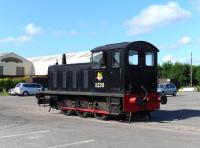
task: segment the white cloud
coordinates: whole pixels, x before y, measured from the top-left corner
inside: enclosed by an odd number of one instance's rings
[[[173,56],[172,55],[168,55],[164,57],[163,57],[162,61],[164,62],[173,61]]]
[[[44,33],[44,31],[42,27],[41,26],[37,26],[33,23],[29,23],[29,24],[25,26],[25,32],[29,35],[33,36],[34,35],[39,35]]]
[[[184,36],[182,37],[176,41],[176,42],[169,45],[165,45],[163,44],[158,46],[160,50],[161,49],[168,49],[166,50],[171,49],[178,49],[182,47],[184,45],[190,44],[192,41],[191,37],[188,36]]]
[[[32,36],[36,35],[40,35],[40,34],[44,33],[44,31],[42,27],[40,26],[35,26],[34,23],[30,23],[24,27],[25,32],[24,35],[13,37],[8,37],[0,38],[0,43],[11,43],[20,44],[24,43],[29,42],[32,40]]]
[[[172,62],[173,63],[178,62],[183,63],[184,61],[184,59],[182,58],[175,58],[171,55],[166,55],[168,56],[164,56],[162,59],[162,62]]]
[[[24,36],[10,37],[4,38],[0,38],[0,43],[14,43],[19,44],[23,43],[30,42],[32,38],[30,36],[22,35]]]
[[[74,30],[73,30],[69,32],[69,35],[72,36],[77,36],[78,35],[78,31]]]
[[[183,36],[180,40],[180,44],[187,44],[191,43],[191,38],[188,36]]]
[[[128,34],[130,35],[134,35],[148,32],[155,28],[155,27],[164,25],[172,23],[178,21],[183,20],[191,16],[191,12],[188,11],[180,7],[178,3],[170,1],[165,5],[155,5],[149,6],[149,7],[142,10],[139,15],[135,16],[129,20],[126,21],[125,24],[128,28]]]

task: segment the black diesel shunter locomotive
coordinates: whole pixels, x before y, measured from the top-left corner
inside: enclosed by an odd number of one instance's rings
[[[168,99],[164,96],[160,96],[157,92],[157,53],[159,50],[153,45],[144,41],[138,41],[134,42],[126,42],[106,45],[95,48],[91,51],[92,56],[90,63],[66,64],[65,56],[63,56],[63,65],[54,65],[49,67],[48,72],[49,90],[40,92],[37,95],[39,105],[48,101],[50,106],[54,108],[59,109],[66,115],[70,115],[74,113],[81,117],[86,117],[92,113],[98,119],[105,119],[110,115],[129,115],[131,121],[132,115],[139,114],[146,114],[150,117],[149,111],[150,112],[160,108],[160,103],[165,105]]]

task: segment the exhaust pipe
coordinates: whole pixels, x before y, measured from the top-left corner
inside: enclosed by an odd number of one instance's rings
[[[64,53],[62,56],[62,65],[65,64],[66,64],[66,55]]]

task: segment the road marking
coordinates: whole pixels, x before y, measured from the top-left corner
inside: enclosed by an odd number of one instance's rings
[[[6,138],[10,138],[15,137],[28,135],[37,134],[50,132],[47,130],[44,131],[39,131],[35,132],[25,133],[13,135],[1,136],[0,139]]]
[[[47,148],[59,148],[68,146],[77,145],[81,144],[94,142],[96,140],[86,140],[88,141],[83,141],[72,143],[60,145],[49,147]]]

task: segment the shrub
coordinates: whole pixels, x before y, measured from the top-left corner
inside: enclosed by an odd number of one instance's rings
[[[14,79],[10,78],[5,78],[1,79],[0,77],[0,88],[5,89],[7,91],[11,88],[15,87],[16,85],[16,84],[25,82],[24,78],[12,78]]]
[[[23,78],[14,78],[12,81],[12,87],[14,87],[19,83],[24,83],[25,81],[25,79]]]
[[[6,84],[6,79],[0,79],[0,86],[1,88],[5,88]]]
[[[197,86],[197,91],[200,92],[200,86]]]

